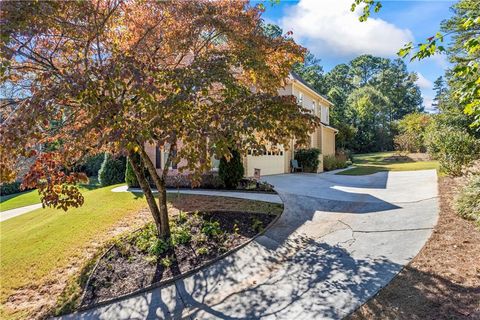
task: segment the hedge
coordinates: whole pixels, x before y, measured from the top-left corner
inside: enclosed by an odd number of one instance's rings
[[[302,166],[305,172],[317,172],[319,164],[320,164],[319,157],[321,153],[319,149],[315,148],[310,148],[308,149],[300,149],[295,151],[295,158],[298,162],[300,166]]]
[[[111,154],[105,153],[103,162],[101,167],[98,173],[99,182],[102,186],[106,186],[125,182],[126,161],[125,157],[114,158]]]

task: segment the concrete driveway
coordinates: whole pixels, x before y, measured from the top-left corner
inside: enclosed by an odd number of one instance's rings
[[[367,176],[344,176],[329,174],[302,174],[270,176],[264,179],[275,185],[285,204],[285,210],[282,216],[270,230],[237,252],[201,271],[174,284],[78,314],[69,315],[65,318],[82,318],[125,319],[129,318],[246,319],[340,319],[354,310],[389,282],[419,251],[430,235],[437,219],[437,195],[436,172],[432,170],[409,172],[382,172]]]

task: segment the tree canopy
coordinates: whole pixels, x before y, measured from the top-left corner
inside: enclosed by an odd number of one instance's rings
[[[277,91],[284,83],[293,64],[303,61],[305,50],[285,35],[266,36],[262,31],[261,6],[252,6],[246,1],[147,1],[92,0],[57,2],[6,2],[2,4],[1,73],[2,86],[11,88],[13,103],[3,106],[0,133],[1,181],[15,179],[15,163],[19,157],[35,157],[36,161],[23,181],[25,185],[38,187],[45,205],[64,208],[80,205],[84,202],[75,184],[86,177],[69,170],[72,166],[86,156],[103,151],[141,157],[132,166],[146,195],[149,206],[161,235],[168,235],[168,222],[166,214],[165,178],[170,163],[185,158],[186,166],[179,169],[189,171],[194,178],[211,166],[211,157],[231,156],[229,150],[261,149],[268,143],[285,145],[294,135],[299,143],[306,142],[309,133],[318,125],[318,119],[299,106],[291,96],[278,96]],[[155,144],[169,154],[164,170],[159,175],[145,151],[145,143]],[[159,205],[155,204],[150,187],[145,179],[143,166],[147,168],[160,192]],[[182,141],[182,147],[177,149],[177,141]]]

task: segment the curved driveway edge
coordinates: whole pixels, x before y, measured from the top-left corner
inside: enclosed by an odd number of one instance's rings
[[[367,176],[346,176],[326,174],[303,174],[271,176],[264,179],[274,185],[284,201],[285,209],[283,214],[274,226],[263,235],[235,253],[187,278],[178,280],[174,284],[132,297],[100,308],[66,316],[64,318],[97,319],[145,319],[168,318],[207,319],[339,319],[356,309],[390,281],[419,251],[430,235],[437,219],[437,195],[436,172],[432,170],[409,172],[382,172]]]
[[[283,202],[277,194],[273,193],[250,192],[234,191],[208,190],[210,189],[167,189],[167,193],[190,194],[199,195],[228,197],[244,199],[276,203],[282,204]],[[127,185],[118,187],[112,189],[112,192],[129,192],[142,193],[143,191],[138,188],[130,188],[129,189]],[[154,193],[159,192],[155,189],[152,189]]]

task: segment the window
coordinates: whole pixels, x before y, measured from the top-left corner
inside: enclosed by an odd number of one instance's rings
[[[303,105],[303,93],[301,92],[299,92],[298,98],[298,102],[302,107]]]
[[[312,113],[315,114],[316,105],[315,101],[312,101]]]
[[[321,109],[321,121],[325,123],[325,124],[329,124],[329,111],[328,107],[322,106]]]
[[[171,151],[172,161],[172,169],[177,169],[177,160],[176,162],[177,150],[175,149]]]
[[[161,152],[159,147],[157,145],[155,148],[155,168],[157,169],[161,169]]]

